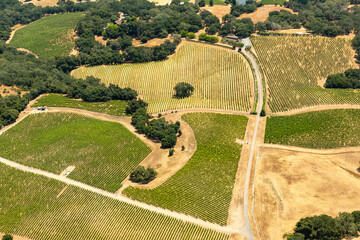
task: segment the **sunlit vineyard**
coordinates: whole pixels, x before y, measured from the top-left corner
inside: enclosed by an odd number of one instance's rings
[[[262,67],[267,78],[269,96],[268,100],[268,104],[272,112],[280,112],[312,106],[335,104],[359,104],[360,95],[353,90],[333,89],[325,89],[319,86],[324,84],[327,76],[330,74],[339,73],[349,68],[357,67],[354,57],[354,52],[348,40],[322,37],[296,36],[259,36],[251,38],[253,43]]]
[[[100,188],[113,192],[120,188],[122,182],[130,173],[151,151],[143,142],[119,123],[110,122],[93,119],[76,114],[62,113],[42,113],[29,116],[21,122],[0,136],[0,156],[27,165],[53,172],[59,174],[65,169],[65,164],[68,166],[72,165],[76,167],[71,173],[69,177]]]
[[[188,214],[213,222],[226,225],[228,216],[228,211],[232,195],[232,191],[235,180],[235,176],[241,152],[241,146],[235,142],[236,138],[243,139],[248,119],[246,117],[237,115],[227,115],[208,113],[191,113],[183,116],[183,119],[190,124],[193,129],[197,142],[197,150],[193,156],[185,166],[177,173],[163,184],[152,190],[146,190],[129,187],[123,193],[135,199]]]
[[[360,109],[336,109],[334,110],[330,110],[304,113],[290,116],[281,116],[271,117],[267,120],[267,124],[265,136],[265,143],[281,144],[311,148],[332,148],[350,146],[360,146]]]
[[[94,240],[113,239],[133,240],[152,239],[160,240],[179,239],[187,239],[222,240],[229,239],[228,235],[220,233],[146,210],[91,192],[71,186],[65,188],[66,184],[40,176],[20,171],[0,164],[0,232],[7,232],[39,240],[79,240],[90,239]]]
[[[158,62],[154,62],[138,64],[125,64],[113,66],[101,66],[82,68],[73,71],[72,75],[79,78],[84,78],[91,75],[101,79],[106,84],[113,83],[117,84],[121,87],[130,87],[138,91],[141,97],[149,103],[149,112],[156,112],[177,109],[200,108],[222,109],[240,111],[249,111],[253,94],[253,80],[251,70],[243,56],[225,49],[202,44],[190,43],[184,43],[169,60]],[[187,82],[193,85],[195,89],[194,95],[189,98],[180,100],[172,97],[175,93],[173,89],[177,82]]]

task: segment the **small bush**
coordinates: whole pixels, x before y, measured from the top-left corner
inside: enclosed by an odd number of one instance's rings
[[[183,144],[182,146],[182,151],[186,150],[185,149],[185,146]]]
[[[172,157],[175,151],[174,149],[169,149],[169,158],[171,155]]]
[[[266,116],[266,113],[264,109],[262,109],[260,113],[260,116]]]
[[[139,183],[146,184],[155,179],[157,175],[157,173],[154,169],[150,168],[145,169],[145,167],[143,166],[138,166],[130,175],[130,180],[134,182]]]
[[[9,234],[7,234],[3,236],[2,239],[3,240],[13,240],[13,236]]]
[[[190,39],[194,39],[195,37],[195,33],[191,32],[189,32],[186,34],[186,38]]]

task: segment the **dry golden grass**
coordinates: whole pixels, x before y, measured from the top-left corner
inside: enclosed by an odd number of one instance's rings
[[[291,9],[279,6],[271,5],[263,5],[262,7],[258,8],[255,12],[247,14],[243,14],[239,17],[240,19],[245,18],[251,18],[254,23],[263,22],[269,17],[269,13],[273,11],[277,11],[284,10],[291,11],[289,12],[294,13]]]
[[[1,85],[0,88],[0,95],[3,96],[14,95],[18,95],[18,92],[16,92],[20,89],[15,86],[9,86]],[[28,91],[21,91],[21,96],[25,95],[23,94],[30,92]]]
[[[296,222],[305,217],[323,214],[334,216],[343,211],[350,212],[357,210],[360,203],[360,199],[358,196],[360,189],[360,173],[356,170],[359,166],[360,148],[356,148],[337,150],[310,151],[305,149],[303,152],[273,148],[262,148],[259,154],[265,156],[259,158],[257,167],[255,189],[255,216],[259,230],[262,239],[282,239],[283,234],[291,232],[295,226]]]
[[[201,10],[207,10],[220,19],[220,21],[222,21],[222,17],[225,15],[230,13],[231,6],[229,5],[217,5],[211,6],[213,7],[206,5],[208,6],[202,7],[201,6]]]
[[[139,40],[133,39],[132,44],[136,47],[142,46],[147,47],[152,47],[157,46],[165,42],[165,40],[166,40],[170,39],[170,35],[169,34],[167,38],[155,38],[150,40],[145,43],[141,43],[141,41]]]

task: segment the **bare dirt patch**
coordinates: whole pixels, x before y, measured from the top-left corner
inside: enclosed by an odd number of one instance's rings
[[[141,41],[139,40],[133,39],[132,44],[136,47],[142,46],[147,47],[152,47],[157,46],[165,42],[165,40],[169,40],[170,39],[170,35],[167,36],[169,37],[163,38],[155,38],[150,40],[145,43],[141,43]]]
[[[108,41],[109,40],[106,40],[102,37],[104,36],[96,36],[95,34],[95,40],[105,46],[106,46],[106,45]]]
[[[255,12],[247,14],[243,14],[239,17],[240,19],[245,18],[251,18],[254,23],[263,22],[269,17],[269,13],[273,11],[277,11],[284,10],[291,11],[289,12],[294,13],[292,9],[287,8],[279,6],[271,5],[264,5],[256,10]]]
[[[334,216],[343,211],[350,212],[358,209],[360,202],[358,195],[360,188],[360,175],[356,170],[359,166],[360,147],[335,149],[329,150],[316,150],[288,147],[283,147],[264,145],[260,150],[260,155],[257,167],[255,186],[255,207],[254,213],[260,232],[262,239],[282,239],[283,234],[291,232],[295,226],[296,222],[302,218],[315,215],[324,214]]]
[[[157,5],[165,5],[170,3],[170,0],[150,0],[150,2],[153,2]]]
[[[1,85],[0,88],[0,95],[3,96],[14,95],[18,95],[18,90],[21,90],[15,86],[9,86]],[[30,92],[28,91],[21,91],[21,96],[22,96],[26,93]]]
[[[269,32],[279,33],[288,34],[298,34],[307,35],[311,34],[308,30],[303,27],[302,27],[298,29],[284,29],[280,30],[270,31]]]
[[[207,10],[220,19],[220,21],[222,21],[222,17],[227,14],[231,14],[230,13],[231,6],[229,5],[214,5],[213,7],[209,6],[201,7],[201,10]]]
[[[39,58],[36,54],[29,50],[24,48],[17,48],[18,51],[22,51],[33,55],[36,57],[34,58]]]
[[[152,189],[160,185],[172,176],[184,166],[192,156],[195,152],[197,147],[195,137],[191,127],[186,122],[181,119],[182,113],[176,113],[172,114],[165,115],[165,120],[172,122],[180,121],[182,134],[178,139],[175,148],[174,146],[175,152],[173,156],[169,157],[169,149],[160,149],[161,143],[156,143],[148,139],[144,136],[140,135],[139,136],[153,151],[138,165],[154,168],[158,173],[157,178],[151,182],[145,185],[131,182],[128,176],[122,183],[123,187],[116,192],[119,193],[128,186],[132,186],[145,189]],[[134,127],[130,123],[130,118],[122,119],[122,124],[130,130],[130,131],[135,132]],[[182,150],[182,146],[186,147]]]

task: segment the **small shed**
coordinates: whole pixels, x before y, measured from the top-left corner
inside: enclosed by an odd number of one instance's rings
[[[228,35],[228,37],[227,35],[225,39],[228,41],[234,41],[239,42],[240,40],[240,38],[234,35]]]

